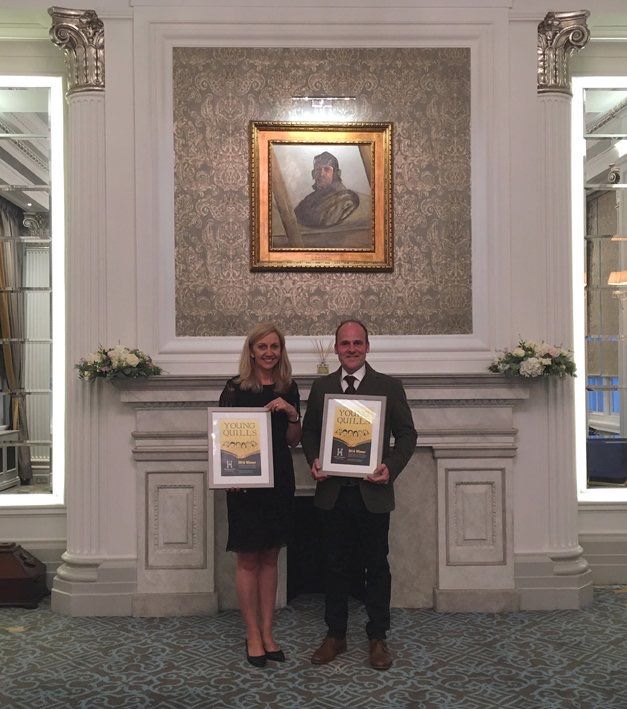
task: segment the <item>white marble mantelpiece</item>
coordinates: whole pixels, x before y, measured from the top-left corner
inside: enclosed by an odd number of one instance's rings
[[[525,383],[490,374],[466,375],[415,375],[402,377],[419,435],[417,452],[395,485],[398,506],[392,517],[390,537],[394,605],[398,607],[435,607],[439,610],[511,610],[519,607],[514,578],[513,539],[513,492],[511,462],[516,452],[516,432],[513,426],[513,407],[530,395]],[[137,520],[138,542],[137,594],[133,612],[138,615],[162,615],[205,612],[236,605],[233,584],[232,556],[223,552],[226,522],[224,493],[207,490],[207,406],[216,406],[225,381],[223,377],[162,376],[144,380],[117,381],[122,402],[134,407],[136,425],[132,435],[132,452],[137,472]],[[313,486],[301,451],[295,453],[298,496],[312,494]],[[304,406],[315,376],[296,376]]]

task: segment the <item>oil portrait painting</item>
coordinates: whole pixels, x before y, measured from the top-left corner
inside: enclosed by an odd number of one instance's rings
[[[391,215],[391,124],[343,124],[324,126],[308,124],[262,123],[252,122],[251,127],[251,206],[252,220],[251,243],[251,269],[257,270],[309,268],[387,270],[392,268]]]

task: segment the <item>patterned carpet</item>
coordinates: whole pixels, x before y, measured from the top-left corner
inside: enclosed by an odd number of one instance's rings
[[[128,618],[70,618],[53,613],[45,601],[38,610],[0,609],[0,706],[14,709],[97,707],[188,709],[199,707],[368,708],[396,707],[486,709],[494,708],[521,709],[543,708],[594,709],[627,709],[627,587],[596,588],[594,605],[585,610],[502,614],[438,614],[429,610],[393,610],[391,643],[396,662],[388,672],[378,672],[368,667],[363,610],[355,603],[352,608],[348,652],[326,667],[312,667],[308,658],[323,636],[321,596],[300,596],[277,614],[277,635],[289,658],[284,665],[272,663],[263,669],[254,669],[245,662],[242,627],[236,611],[223,612],[214,617],[146,619]]]

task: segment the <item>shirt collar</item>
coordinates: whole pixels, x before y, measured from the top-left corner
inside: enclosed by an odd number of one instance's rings
[[[363,379],[366,373],[366,367],[364,363],[361,368],[351,374],[355,379],[354,385],[356,390]],[[344,378],[348,374],[342,366],[340,378],[341,378],[341,384],[344,390],[348,385]]]

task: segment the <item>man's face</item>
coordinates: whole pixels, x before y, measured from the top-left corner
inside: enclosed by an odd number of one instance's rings
[[[322,164],[319,161],[314,163],[314,167],[312,171],[312,176],[317,189],[321,189],[329,186],[333,181],[334,169],[332,165],[326,164]]]
[[[335,345],[335,351],[344,370],[350,375],[362,367],[366,360],[366,356],[369,351],[369,345],[366,341],[366,335],[362,327],[356,323],[348,323],[342,326],[338,332]]]

